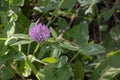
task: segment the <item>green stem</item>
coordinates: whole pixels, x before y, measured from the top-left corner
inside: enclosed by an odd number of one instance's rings
[[[47,24],[48,27],[52,22],[54,22],[54,20],[58,17],[54,15],[60,7],[64,1],[65,0],[61,0],[61,1],[58,6],[54,11],[50,19]]]
[[[48,22],[47,25],[48,27],[51,23],[51,21],[54,17],[54,15],[52,15],[52,16]],[[53,14],[56,12],[54,10]]]
[[[28,44],[27,55],[29,55],[30,51],[30,49],[31,43]]]
[[[26,55],[21,51],[19,51],[16,47],[12,46],[11,46],[14,50],[20,53],[24,56],[24,59],[26,59]]]
[[[38,50],[40,46],[40,44],[38,43],[35,48],[33,53],[33,57],[34,55]]]
[[[0,38],[0,40],[7,40],[7,38]]]
[[[97,5],[95,5],[95,9],[97,18],[97,21],[99,29],[99,36],[101,42],[102,38],[102,37],[100,29],[100,24],[98,12]]]
[[[37,59],[35,59],[35,61],[45,65],[47,65],[47,63],[45,63]]]
[[[65,0],[61,0],[60,5],[59,3],[58,8],[61,6],[64,1]]]
[[[30,66],[33,71],[34,75],[36,76],[38,80],[41,80],[39,74],[38,70],[37,70],[33,64],[28,60],[26,60],[27,64]]]
[[[11,64],[9,65],[15,70],[18,75],[19,73],[19,76],[23,79],[21,80],[26,80],[22,75],[16,68],[17,67],[15,67]],[[11,72],[10,70],[11,74],[14,74]],[[17,79],[18,78],[14,79],[17,80]]]
[[[78,51],[69,62],[69,65],[80,53],[80,51]]]

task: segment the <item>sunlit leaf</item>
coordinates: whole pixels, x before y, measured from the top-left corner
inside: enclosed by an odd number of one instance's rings
[[[9,37],[15,32],[15,22],[13,21],[11,22],[9,22],[6,27],[5,27],[3,31],[3,35]]]
[[[83,54],[88,55],[95,55],[106,52],[105,48],[103,46],[96,44],[88,44],[88,45],[82,48],[82,50],[81,50]]]
[[[12,44],[13,45],[19,45],[28,44],[32,42],[33,41],[27,40],[21,40],[19,41],[18,41]]]
[[[49,63],[56,63],[57,62],[56,58],[52,57],[47,57],[49,58],[45,58],[41,60],[41,61]]]
[[[97,68],[96,71],[95,69],[90,80],[110,80],[114,78],[116,74],[117,75],[120,71],[120,60],[119,62],[120,57],[120,53],[118,51],[118,54],[116,54],[110,57],[106,60],[101,63]],[[117,62],[116,63],[116,61],[117,61]]]
[[[24,0],[9,0],[9,4],[12,6],[23,6],[24,4]]]
[[[5,42],[5,45],[8,45],[16,42],[18,39],[14,37],[12,37],[8,38]]]

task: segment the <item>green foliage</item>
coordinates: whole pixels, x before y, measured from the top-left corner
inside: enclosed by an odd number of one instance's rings
[[[101,1],[102,0],[78,0],[78,1],[81,5],[83,7],[87,8],[85,12],[85,14],[87,14],[92,13],[93,15],[93,6],[97,3]]]
[[[71,43],[67,41],[64,41],[62,44],[61,42],[59,46],[72,51],[78,51],[79,49],[79,47],[78,46]]]
[[[50,27],[50,29],[52,36],[56,39],[58,36],[54,29]]]
[[[87,44],[88,42],[88,37],[89,39],[88,32],[89,34],[88,30],[88,27],[87,22],[80,22],[80,24],[76,26],[74,27],[76,27],[74,36],[75,38],[75,40],[78,46],[79,45],[81,47]]]
[[[11,6],[23,6],[24,4],[24,0],[9,0],[10,7]]]
[[[12,78],[14,76],[15,72],[10,66],[6,66],[2,65],[0,71],[1,71],[0,74],[1,74],[0,77],[1,80],[4,80]],[[7,75],[7,76],[6,77],[6,75]]]
[[[54,63],[58,61],[53,57],[48,57],[50,58],[45,58],[41,60],[41,61],[49,63]]]
[[[99,66],[93,73],[91,80],[110,80],[114,78],[112,77],[114,77],[119,73],[120,69],[119,61],[120,55],[119,51],[118,53],[112,56],[100,64]],[[116,62],[117,60],[117,64]]]
[[[84,47],[83,47],[81,52],[86,55],[94,55],[98,54],[103,53],[106,51],[105,48],[97,44],[90,44],[88,45]]]
[[[77,0],[70,0],[72,1],[67,0],[52,0],[54,1],[50,0],[45,1],[43,0],[38,0],[38,5],[40,5],[34,8],[34,9],[41,12],[43,11],[44,12],[48,12],[48,11],[60,8],[65,9],[72,9],[74,6]],[[69,1],[69,3],[67,2]]]
[[[65,66],[59,69],[57,75],[56,73],[56,78],[54,79],[59,80],[61,80],[66,79],[64,80],[69,80],[72,74],[72,72],[71,68],[67,65],[65,65]]]
[[[0,80],[120,80],[119,74],[120,70],[120,49],[119,51],[120,43],[120,4],[116,1],[115,3],[111,0],[107,1],[108,0],[0,0]],[[32,40],[29,35],[29,29],[38,23],[46,24],[50,30],[50,36],[45,42],[38,43]]]
[[[83,66],[81,62],[79,61],[78,61],[74,64],[73,65],[73,71],[74,69],[73,73],[74,71],[75,80],[83,80],[84,79],[84,75],[85,71]]]

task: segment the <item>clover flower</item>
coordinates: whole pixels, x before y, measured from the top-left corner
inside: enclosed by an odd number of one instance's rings
[[[32,28],[30,28],[29,32],[30,38],[37,42],[43,42],[48,39],[48,38],[50,35],[50,31],[47,26],[42,24],[43,23],[37,23],[39,24],[35,24]]]

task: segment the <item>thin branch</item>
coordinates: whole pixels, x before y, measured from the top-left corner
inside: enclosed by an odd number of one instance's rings
[[[68,25],[65,29],[61,31],[61,33],[58,37],[58,39],[62,39],[62,37],[64,34],[70,27],[74,21],[76,17],[76,13],[77,15],[80,9],[81,8],[77,6],[77,9],[75,10],[75,14],[74,14],[70,17],[70,21]]]

